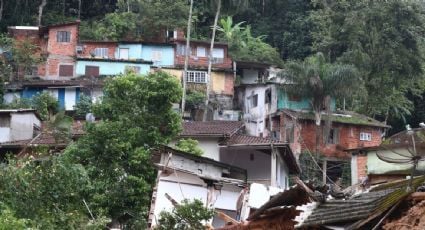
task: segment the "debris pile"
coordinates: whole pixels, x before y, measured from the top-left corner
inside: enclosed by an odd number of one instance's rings
[[[383,227],[384,230],[414,230],[425,229],[425,200],[422,200],[422,201],[418,203],[412,207],[399,219],[386,223]]]

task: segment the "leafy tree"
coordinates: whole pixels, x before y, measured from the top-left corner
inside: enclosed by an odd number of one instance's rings
[[[326,62],[325,58],[322,53],[319,53],[306,59],[302,62],[289,62],[286,66],[287,75],[285,76],[287,80],[297,85],[297,87],[290,86],[286,87],[289,92],[295,95],[302,97],[309,98],[311,106],[315,116],[316,132],[316,154],[318,154],[321,141],[321,128],[322,112],[326,111],[330,112],[331,100],[333,98],[349,98],[352,93],[353,92],[362,87],[362,81],[356,68],[352,65],[340,64],[333,64]]]
[[[200,107],[204,104],[205,98],[205,93],[199,91],[189,90],[187,93],[187,97],[186,102],[188,110],[189,109],[196,109]]]
[[[88,173],[92,186],[89,192],[90,207],[97,213],[104,213],[117,221],[123,216],[128,215],[132,217],[129,223],[126,223],[129,228],[138,229],[144,228],[150,202],[150,195],[156,174],[154,168],[150,163],[150,149],[160,144],[166,144],[181,131],[181,122],[179,114],[172,110],[172,104],[179,102],[182,92],[178,79],[163,72],[156,72],[143,77],[131,73],[108,80],[104,88],[105,95],[101,103],[95,105],[94,112],[96,116],[102,118],[101,122],[94,124],[89,124],[85,136],[80,138],[77,143],[66,150],[66,154],[73,158],[73,160],[84,165]]]
[[[0,168],[0,181],[2,185],[0,189],[0,194],[5,205],[10,208],[10,212],[5,209],[0,216],[0,222],[7,216],[13,215],[15,219],[13,223],[17,226],[24,226],[33,229],[97,229],[101,226],[105,225],[107,220],[103,216],[99,215],[93,220],[87,215],[87,210],[83,202],[87,197],[86,192],[90,185],[87,174],[83,167],[77,164],[73,164],[63,157],[49,157],[38,160],[34,160],[30,158],[18,160],[9,159],[8,165]],[[1,225],[3,227],[10,225]],[[26,229],[24,228],[15,228],[18,229]]]
[[[83,93],[80,97],[79,101],[74,107],[75,111],[75,115],[79,116],[83,116],[91,112],[92,105],[92,101],[90,97],[84,94]]]
[[[155,228],[155,230],[167,230],[171,229],[180,230],[200,230],[205,229],[203,222],[208,221],[214,216],[214,210],[204,207],[202,201],[196,199],[192,201],[185,199],[182,203],[173,208],[172,212],[166,212],[164,211],[160,213],[159,223]]]
[[[56,98],[51,95],[50,93],[46,92],[41,92],[43,93],[39,93],[36,95],[31,99],[31,103],[33,108],[36,109],[40,116],[43,120],[49,120],[53,115],[59,111],[59,103]]]
[[[191,153],[197,156],[202,156],[203,154],[203,150],[198,146],[199,142],[196,140],[189,138],[187,139],[180,139],[175,145],[175,147],[179,150],[189,153]]]
[[[24,219],[20,219],[16,217],[14,212],[8,207],[2,204],[0,206],[1,211],[0,212],[0,230],[11,230],[22,229],[26,229],[28,228],[27,224],[28,220]]]
[[[313,31],[314,43],[314,49],[322,52],[332,61],[337,61],[355,65],[359,70],[365,83],[366,93],[364,97],[357,98],[349,103],[350,107],[358,110],[363,113],[387,120],[391,116],[407,115],[412,109],[412,104],[406,96],[407,91],[411,91],[420,95],[422,91],[418,90],[421,86],[420,82],[424,77],[422,68],[423,58],[421,47],[425,28],[423,19],[424,13],[423,4],[412,1],[337,1],[331,2],[318,0],[314,2],[317,8],[311,15],[317,29]]]
[[[282,62],[276,49],[271,46],[263,41],[264,36],[254,37],[251,33],[251,26],[241,27],[242,23],[238,23],[233,26],[233,19],[229,17],[220,21],[220,27],[218,27],[218,31],[222,32],[221,38],[225,41],[229,43],[229,53],[232,58],[236,60],[243,61],[265,62],[266,63],[279,65],[280,66]]]

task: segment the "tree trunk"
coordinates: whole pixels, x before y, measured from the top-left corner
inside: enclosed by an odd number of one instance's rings
[[[2,19],[3,12],[4,6],[4,0],[0,0],[0,22]]]
[[[39,7],[38,22],[38,26],[41,26],[41,23],[43,11],[44,8],[47,3],[47,0],[42,0],[42,2]]]
[[[80,19],[81,13],[81,1],[83,0],[78,0],[78,19]]]
[[[211,73],[213,57],[213,53],[215,37],[218,20],[220,14],[221,6],[221,0],[218,0],[218,2],[216,14],[215,16],[213,29],[210,47],[209,57],[208,66],[206,94],[205,106],[205,110],[203,118],[203,121],[206,121],[207,117],[208,110],[209,98],[210,84],[212,79],[211,77]]]
[[[190,34],[191,30],[192,14],[193,4],[193,0],[191,0],[190,3],[189,15],[188,19],[187,28],[186,42],[185,55],[184,70],[182,75],[183,85],[183,89],[182,102],[181,106],[182,118],[184,115],[185,110],[186,90],[186,75],[188,68],[189,55],[190,45]]]

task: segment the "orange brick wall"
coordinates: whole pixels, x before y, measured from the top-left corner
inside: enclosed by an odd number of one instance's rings
[[[49,41],[48,42],[48,50],[49,54],[59,55],[70,56],[75,56],[76,54],[76,47],[78,40],[78,26],[79,25],[75,24],[74,25],[58,26],[54,26],[56,27],[49,28],[48,37]],[[71,31],[70,42],[57,42],[57,40],[56,35],[58,31]]]
[[[381,137],[381,132],[379,128],[349,124],[332,123],[332,127],[339,129],[339,144],[323,144],[323,136],[321,136],[320,151],[325,157],[344,158],[350,158],[351,156],[346,151],[349,149],[365,147],[379,146],[382,142]],[[316,148],[316,126],[314,121],[306,120],[298,120],[295,130],[295,143],[292,144],[293,150],[296,154],[307,149],[312,152],[314,152]],[[292,119],[282,113],[281,118],[281,137],[285,139],[285,122],[290,122]],[[372,141],[360,141],[360,132],[368,132],[372,134]]]
[[[208,68],[208,61],[209,45],[205,44],[193,43],[189,44],[191,45],[192,54],[189,58],[189,65],[190,67],[199,68]],[[232,61],[228,56],[227,50],[227,46],[225,45],[216,45],[213,47],[218,48],[223,48],[224,50],[224,59],[222,63],[217,63],[212,65],[213,68],[227,69],[231,69],[232,67]],[[178,66],[182,66],[184,65],[185,57],[184,55],[178,55],[175,47],[175,65]],[[206,51],[206,57],[197,57],[196,54],[196,48],[197,46],[201,46],[205,47]],[[185,45],[185,43],[179,41],[177,44],[181,45]]]
[[[97,48],[108,48],[108,58],[113,59],[115,58],[115,53],[117,45],[117,43],[101,42],[85,42],[82,44],[83,48],[83,52],[77,56],[81,57],[91,57],[91,53]]]
[[[360,181],[363,177],[364,179],[367,175],[367,155],[363,154],[364,155],[359,154],[358,156],[357,154],[357,177]]]

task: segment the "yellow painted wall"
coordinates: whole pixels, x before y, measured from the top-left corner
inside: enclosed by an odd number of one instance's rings
[[[223,72],[214,72],[214,70],[211,74],[212,79],[211,80],[212,87],[209,89],[211,90],[215,93],[221,94],[225,89],[225,73]],[[160,69],[163,71],[170,74],[176,76],[180,81],[181,79],[181,78],[183,70],[179,69]]]

